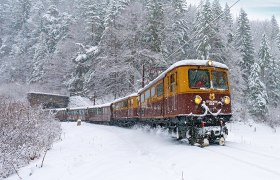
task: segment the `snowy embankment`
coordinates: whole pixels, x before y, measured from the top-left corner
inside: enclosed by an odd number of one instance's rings
[[[280,133],[280,129],[275,130],[261,125],[256,125],[250,126],[239,123],[229,124],[230,135],[228,137],[226,146],[213,145],[205,148],[201,148],[188,145],[184,142],[175,142],[167,133],[160,130],[130,129],[89,124],[83,123],[82,126],[78,126],[74,123],[62,123],[63,132],[61,141],[55,144],[52,149],[48,152],[45,159],[43,168],[38,167],[41,163],[41,159],[33,162],[28,166],[23,168],[19,171],[19,175],[26,180],[48,180],[52,179],[69,180],[74,180],[78,179],[83,180],[157,180],[201,180],[206,179],[225,180],[248,179],[261,180],[265,179],[274,180],[280,180],[280,145],[279,141]],[[13,175],[9,180],[18,179],[17,175]]]

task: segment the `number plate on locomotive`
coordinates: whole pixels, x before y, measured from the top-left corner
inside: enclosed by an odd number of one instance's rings
[[[206,103],[213,106],[214,105],[218,103],[218,101],[216,101],[206,100]]]

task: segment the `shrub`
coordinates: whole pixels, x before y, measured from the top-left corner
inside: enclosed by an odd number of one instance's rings
[[[32,160],[39,157],[42,152],[49,149],[55,140],[59,138],[61,133],[61,128],[59,122],[55,120],[54,116],[47,111],[45,111],[40,108],[31,108],[27,103],[14,100],[12,98],[0,96],[1,101],[0,102],[0,179],[8,176],[16,172],[14,170],[27,164]]]

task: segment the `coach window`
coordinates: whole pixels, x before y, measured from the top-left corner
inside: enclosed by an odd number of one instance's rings
[[[97,114],[100,115],[102,115],[102,108],[98,108],[97,110]]]
[[[150,89],[148,89],[145,93],[145,100],[149,99],[150,97]]]
[[[162,96],[163,92],[163,83],[161,83],[157,85],[156,88],[156,93],[158,97]]]
[[[97,109],[95,107],[93,110],[93,115],[97,115]]]
[[[151,97],[154,97],[155,95],[155,87],[152,87],[151,90]]]
[[[127,108],[128,106],[128,100],[124,100],[126,101],[123,101],[123,108]]]
[[[141,94],[141,103],[143,103],[145,101],[144,94]]]

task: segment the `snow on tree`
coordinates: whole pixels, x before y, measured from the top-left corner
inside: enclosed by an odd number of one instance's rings
[[[70,23],[71,23],[70,19],[70,15],[66,14],[67,13],[60,14],[56,6],[53,5],[49,7],[49,8],[45,15],[44,15],[42,20],[42,24],[41,29],[42,27],[42,32],[46,34],[46,41],[48,49],[48,50],[50,53],[54,52],[56,48],[56,43],[57,45],[58,41],[65,37],[67,34],[68,28]]]
[[[223,31],[226,35],[227,37],[227,42],[230,43],[233,41],[233,19],[228,4],[226,4],[224,9],[224,13],[222,17],[224,23],[222,24],[224,25]]]
[[[150,45],[151,50],[155,52],[161,52],[162,50],[162,35],[161,31],[164,29],[163,18],[163,9],[161,0],[148,0],[147,6],[148,12],[148,27],[147,32],[148,30],[148,35],[147,40]]]
[[[31,5],[31,0],[18,0],[17,8],[17,12],[14,14],[16,22],[15,21],[14,27],[19,30],[24,29],[24,33],[27,33],[26,25],[27,21],[30,17]]]
[[[108,2],[100,0],[88,0],[84,2],[85,11],[85,15],[86,19],[85,18],[86,24],[86,28],[91,40],[91,44],[95,46],[99,43],[103,32],[105,29],[104,21],[105,19],[106,6],[108,5]]]
[[[279,81],[280,81],[279,74],[279,66],[276,64],[275,59],[273,59],[269,62],[267,72],[266,71],[267,75],[266,83],[269,100],[269,104],[276,108],[277,107],[279,107],[280,98],[280,94]]]
[[[279,33],[279,26],[276,19],[274,15],[273,15],[271,19],[271,30],[270,41],[274,41],[277,37],[277,36]]]
[[[280,33],[279,33],[276,38],[277,46],[280,51]]]
[[[258,63],[254,63],[251,69],[250,75],[248,80],[249,84],[249,99],[248,97],[249,111],[250,113],[257,118],[262,121],[266,121],[267,120],[268,110],[268,98],[266,89],[265,84],[261,81],[260,77],[261,69]]]
[[[43,66],[46,66],[48,62],[47,59],[51,59],[50,55],[54,53],[57,48],[57,44],[62,40],[66,38],[69,30],[69,28],[71,21],[71,16],[66,13],[60,14],[56,6],[52,5],[51,5],[45,15],[43,15],[39,32],[38,33],[40,34],[37,41],[38,42],[35,47],[35,52],[33,57],[33,61],[32,72],[29,82],[33,83],[35,82],[42,81],[43,76],[46,72],[46,68]]]
[[[275,64],[275,59],[271,56],[270,51],[265,33],[262,38],[262,40],[260,48],[258,55],[259,55],[260,75],[260,78],[262,82],[265,82],[269,99],[269,104],[274,105],[272,106],[277,107],[279,101],[280,91],[278,87],[279,78],[277,76],[278,69],[279,69],[276,63]]]
[[[189,48],[189,44],[188,42],[191,31],[190,24],[192,23],[191,16],[189,16],[188,8],[186,2],[182,0],[176,1],[178,0],[172,0],[170,5],[168,4],[165,5],[169,7],[164,10],[164,24],[166,24],[165,28],[161,31],[161,34],[165,36],[164,37],[162,41],[162,53],[164,57],[167,57],[175,51],[177,51],[176,53],[172,55],[172,57],[167,60],[169,64],[173,63],[181,59],[186,59],[186,58],[189,54],[188,55]],[[179,50],[177,49],[181,47]]]
[[[212,38],[215,34],[215,31],[211,25],[211,23],[213,20],[213,16],[211,8],[211,4],[210,4],[209,0],[207,0],[202,6],[200,11],[198,13],[197,18],[195,24],[195,29],[196,39],[195,44],[196,50],[198,54],[198,59],[208,59],[210,54],[211,46],[212,45],[211,42]]]
[[[269,78],[269,76],[268,78],[265,72],[269,71],[268,67],[270,63],[272,56],[271,56],[267,41],[266,35],[264,34],[263,34],[261,42],[261,45],[258,53],[259,61],[259,65],[261,70],[260,73],[260,77],[261,81],[265,82],[265,79]]]
[[[254,53],[253,40],[251,34],[251,30],[247,14],[242,8],[240,11],[239,17],[237,21],[237,28],[235,36],[235,47],[240,51],[242,58],[239,65],[240,65],[243,71],[242,72],[242,76],[247,85],[248,83],[248,78],[250,74],[251,68],[254,62]],[[248,90],[248,88],[244,90]]]

